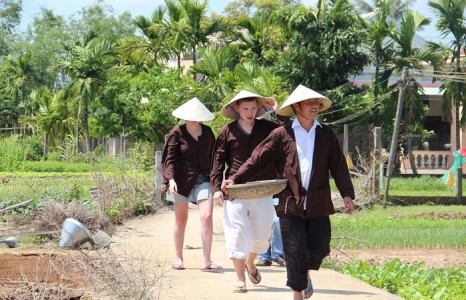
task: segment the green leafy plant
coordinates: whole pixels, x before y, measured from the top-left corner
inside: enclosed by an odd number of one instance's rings
[[[16,171],[21,170],[24,163],[24,155],[18,135],[13,135],[7,138],[0,138],[0,171]]]
[[[423,269],[423,262],[410,265],[401,262],[398,258],[382,265],[372,265],[359,261],[355,261],[344,266],[340,271],[344,273],[360,279],[372,285],[383,289],[407,299],[464,299],[466,296],[466,291],[464,288],[464,279],[466,275],[466,268],[462,267],[458,267],[449,269]]]

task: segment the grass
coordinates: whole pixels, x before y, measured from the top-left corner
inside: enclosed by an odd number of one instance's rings
[[[338,248],[353,249],[378,249],[387,248],[391,249],[422,248],[436,249],[453,248],[466,248],[466,236],[465,232],[466,224],[465,210],[464,206],[424,206],[390,207],[385,209],[379,206],[357,212],[351,216],[340,214],[332,215],[333,238],[332,244]],[[450,217],[450,219],[443,218]]]
[[[60,174],[59,177],[49,174],[45,177],[36,177],[34,173],[29,173],[29,175],[19,174],[19,176],[4,178],[2,184],[0,184],[0,198],[1,202],[18,202],[30,199],[38,200],[47,197],[65,200],[70,200],[82,198],[90,198],[90,189],[95,186],[93,174],[89,173],[81,173],[78,175],[74,173]]]
[[[455,196],[455,189],[448,189],[443,182],[441,177],[427,176],[421,176],[423,177],[411,178],[392,178],[390,182],[390,186],[389,193],[392,196]],[[463,180],[463,190],[466,190],[466,180]],[[383,194],[385,191],[383,188]]]

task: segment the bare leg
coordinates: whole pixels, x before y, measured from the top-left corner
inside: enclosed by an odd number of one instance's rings
[[[174,202],[175,216],[174,237],[176,256],[175,264],[179,264],[179,265],[183,266],[183,249],[185,232],[188,216],[188,203]]]
[[[244,259],[240,259],[232,258],[233,263],[237,277],[238,281],[246,282],[245,281],[245,265],[246,260]]]
[[[213,202],[212,197],[208,199],[197,201],[200,214],[201,228],[201,234],[203,250],[204,258],[204,267],[208,267],[212,262],[211,258],[211,254],[213,231],[213,222],[212,218],[213,206]]]
[[[303,293],[301,292],[293,291],[293,300],[303,300]]]
[[[258,253],[249,252],[248,256],[245,263],[248,268],[249,271],[250,269],[250,272],[255,273],[256,267],[254,263],[255,260],[258,254]]]

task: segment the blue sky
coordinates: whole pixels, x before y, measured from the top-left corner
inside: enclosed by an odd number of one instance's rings
[[[53,10],[55,14],[63,16],[67,18],[74,14],[84,7],[96,4],[97,0],[23,0],[23,10],[21,27],[25,28],[32,18],[38,14],[41,7],[44,7]],[[162,0],[104,0],[105,3],[113,7],[117,16],[125,11],[129,11],[133,17],[140,15],[150,16],[157,6],[165,2]],[[417,0],[413,8],[424,16],[432,19],[431,25],[425,27],[423,31],[419,32],[419,35],[428,40],[440,43],[441,39],[440,35],[435,28],[436,18],[427,4],[428,0]],[[232,0],[209,0],[209,10],[221,13],[225,6]],[[305,0],[301,1],[306,5],[313,5],[318,1],[314,0]]]

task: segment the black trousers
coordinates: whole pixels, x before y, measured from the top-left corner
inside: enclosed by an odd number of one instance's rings
[[[284,257],[286,262],[287,276],[287,286],[296,291],[301,291],[306,288],[308,279],[307,274],[308,270],[319,270],[323,260],[330,252],[331,228],[330,220],[329,216],[311,218],[307,219],[302,219],[285,216],[279,218],[283,243]]]

